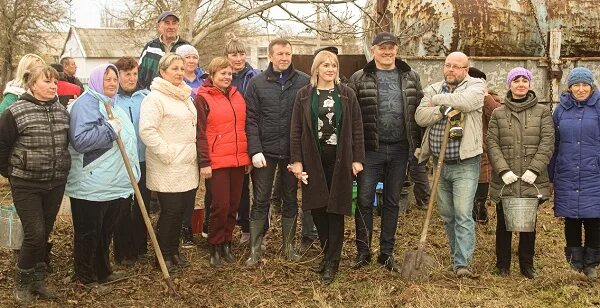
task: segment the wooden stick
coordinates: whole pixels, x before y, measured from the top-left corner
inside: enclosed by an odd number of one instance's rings
[[[130,162],[123,143],[119,133],[117,133],[117,143],[122,157],[131,183],[134,189],[135,195],[149,235],[164,278],[171,291],[176,295],[178,295],[176,291],[175,286],[171,279],[168,271],[161,251],[150,219],[148,215],[144,201],[141,195],[137,181],[135,178]],[[108,115],[109,119],[115,119],[109,101],[105,101],[104,105]]]

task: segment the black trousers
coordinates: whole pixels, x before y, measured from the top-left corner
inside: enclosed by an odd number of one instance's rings
[[[182,219],[186,208],[194,206],[197,188],[184,192],[169,193],[159,192],[157,193],[161,207],[161,211],[158,223],[158,240],[161,251],[164,256],[167,257],[179,254],[179,246],[182,224]]]
[[[110,264],[110,247],[111,241],[120,210],[131,203],[131,197],[127,198],[121,198],[104,202],[100,202],[71,198],[71,209],[74,228],[74,261],[75,279],[85,284],[99,281],[104,279],[110,275],[112,271]]]
[[[579,247],[583,246],[595,249],[600,249],[600,218],[589,218],[579,219],[565,218],[565,235],[567,247]],[[586,232],[582,235],[582,226]],[[582,240],[586,240],[583,244]]]
[[[59,210],[65,188],[65,184],[54,186],[48,183],[39,183],[26,181],[21,179],[12,178],[10,179],[13,201],[18,215],[21,221],[24,233],[24,237],[18,258],[18,267],[22,269],[29,269],[35,267],[36,263],[44,262],[45,258],[47,241],[55,223],[56,216]]]
[[[344,215],[331,213],[327,213],[327,207],[326,206],[311,210],[312,217],[317,230],[318,235],[321,247],[324,253],[324,257],[325,261],[338,261],[341,259],[341,255],[344,239]],[[336,147],[324,145],[322,147],[321,159],[328,188],[331,189],[332,178],[334,170],[336,155]]]
[[[503,203],[499,202],[496,205],[497,218],[496,235],[496,246],[497,268],[510,268],[511,260],[511,250],[512,232],[506,230],[505,219],[502,204]],[[521,267],[533,266],[533,259],[535,251],[535,243],[536,231],[532,232],[519,232],[519,248],[518,252],[519,256],[519,263]]]
[[[128,204],[123,203],[119,212],[120,214],[115,229],[113,239],[114,257],[117,262],[134,259],[139,255],[147,254],[147,231],[142,214],[139,207],[137,198],[135,198]],[[151,191],[146,188],[146,166],[145,162],[140,162],[141,173],[141,177],[138,185],[148,214],[151,196]]]

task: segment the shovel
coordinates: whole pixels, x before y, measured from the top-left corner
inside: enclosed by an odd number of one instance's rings
[[[401,277],[408,281],[418,281],[428,277],[434,262],[433,258],[425,253],[425,248],[427,233],[433,209],[437,196],[437,189],[442,169],[449,137],[450,125],[451,127],[450,121],[448,121],[445,126],[444,135],[442,142],[439,158],[436,167],[431,191],[432,193],[428,205],[426,216],[417,249],[405,253],[401,270]]]
[[[169,288],[174,295],[178,295],[176,291],[175,286],[171,279],[170,275],[168,271],[153,228],[149,217],[147,213],[145,205],[139,189],[138,184],[133,173],[131,165],[121,138],[119,134],[117,134],[117,143],[122,157],[131,183],[134,189],[135,195],[149,235],[164,278]],[[108,115],[109,119],[114,119],[112,108],[109,102],[105,100],[104,105]]]

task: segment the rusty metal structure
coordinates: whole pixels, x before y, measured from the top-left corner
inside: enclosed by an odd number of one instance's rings
[[[485,71],[492,86],[499,92],[505,91],[502,81],[509,70],[517,66],[526,67],[534,73],[534,89],[544,101],[557,101],[560,82],[574,66],[588,66],[600,79],[600,2],[596,0],[369,0],[363,20],[365,29],[374,29],[365,35],[365,52],[370,59],[370,43],[376,32],[389,31],[400,37],[399,56],[407,60],[421,75],[423,85],[439,80],[441,76],[441,62],[447,54],[453,51],[461,51],[470,56],[473,65]]]

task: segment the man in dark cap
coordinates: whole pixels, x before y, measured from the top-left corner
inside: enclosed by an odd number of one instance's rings
[[[352,75],[349,84],[354,90],[359,101],[363,121],[366,156],[363,172],[358,175],[358,207],[355,215],[357,256],[353,265],[355,269],[368,265],[371,261],[371,243],[373,228],[373,203],[376,186],[382,174],[384,179],[383,203],[381,209],[381,220],[380,253],[376,261],[386,269],[394,272],[398,271],[393,255],[399,212],[400,193],[405,179],[408,161],[421,142],[422,130],[416,123],[414,117],[415,111],[423,95],[419,75],[405,62],[396,58],[398,47],[396,36],[385,31],[376,35],[372,43],[371,51],[374,59],[362,69]]]
[[[139,61],[138,90],[143,89],[149,89],[150,85],[155,77],[158,76],[158,64],[161,57],[166,53],[175,51],[177,47],[191,43],[184,40],[179,37],[179,18],[174,12],[166,11],[161,13],[157,19],[157,29],[160,35],[146,44],[141,54]]]

